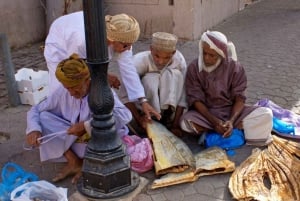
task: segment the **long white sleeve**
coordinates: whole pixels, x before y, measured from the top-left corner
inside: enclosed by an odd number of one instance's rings
[[[133,60],[132,49],[130,49],[118,54],[117,62],[118,62],[121,79],[125,87],[127,92],[128,98],[131,101],[135,101],[139,98],[141,97],[145,97],[145,93],[138,74],[134,65]]]

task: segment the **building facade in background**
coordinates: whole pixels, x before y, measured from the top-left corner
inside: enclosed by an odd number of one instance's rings
[[[105,13],[113,15],[120,13],[126,13],[133,16],[139,21],[141,29],[141,38],[147,38],[151,37],[152,33],[159,31],[174,33],[181,39],[190,40],[194,40],[199,38],[202,32],[212,27],[237,12],[243,9],[252,0],[105,0]],[[76,11],[82,10],[82,0],[9,0],[0,0],[0,6],[1,10],[0,17],[0,32],[6,33],[10,46],[16,48],[24,46],[28,44],[43,41],[47,34],[50,24],[59,16]]]

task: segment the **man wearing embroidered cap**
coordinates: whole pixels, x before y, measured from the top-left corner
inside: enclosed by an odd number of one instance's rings
[[[160,112],[162,116],[161,122],[165,124],[169,128],[176,134],[180,134],[179,130],[179,119],[186,107],[184,84],[184,82],[186,71],[186,62],[183,56],[176,48],[177,41],[178,39],[176,35],[164,32],[157,32],[152,35],[152,41],[150,47],[150,51],[145,51],[134,55],[134,64],[141,79],[141,81],[145,90],[146,97],[151,105],[155,108],[155,110]],[[139,126],[143,127],[145,122],[143,115],[137,109],[134,103],[130,102],[127,97],[121,95],[121,100],[131,111],[135,119]],[[122,89],[120,93],[122,95]]]
[[[39,146],[40,152],[40,157],[41,161],[46,161],[67,162],[67,165],[53,178],[53,182],[61,180],[71,175],[80,174],[86,143],[90,136],[90,126],[91,114],[88,103],[88,96],[90,89],[90,75],[88,67],[84,61],[79,58],[77,54],[73,54],[70,58],[64,60],[59,63],[55,74],[61,85],[57,88],[55,92],[48,96],[47,99],[32,107],[27,114],[27,119],[26,140],[28,145],[35,147]],[[114,92],[114,104],[113,114],[116,122],[115,125],[119,135],[127,134],[128,129],[126,125],[132,118],[130,111],[121,103]],[[77,177],[75,176],[72,182],[76,182]],[[51,136],[56,133],[58,135]]]
[[[234,128],[244,129],[246,143],[256,145],[264,145],[269,143],[272,139],[271,135],[272,125],[272,112],[267,108],[245,105],[246,100],[245,91],[247,87],[247,78],[244,69],[238,61],[233,43],[228,41],[226,37],[223,33],[215,31],[204,32],[199,43],[199,58],[194,60],[188,67],[186,78],[186,88],[187,100],[189,107],[189,111],[182,116],[180,124],[182,129],[187,132],[200,135],[207,131],[213,130],[225,137],[229,136]]]
[[[161,115],[156,111],[151,106],[146,100],[144,90],[132,61],[132,44],[137,41],[140,33],[140,28],[137,20],[133,17],[126,14],[118,14],[113,16],[106,15],[105,18],[107,37],[108,51],[110,61],[116,60],[118,64],[118,68],[120,76],[120,82],[118,77],[112,74],[108,74],[108,79],[111,86],[115,88],[119,88],[120,84],[126,89],[130,101],[140,101],[141,106],[149,121],[151,120],[151,116],[155,116],[159,120]],[[55,76],[56,67],[58,63],[66,58],[73,53],[77,53],[82,58],[86,58],[86,52],[85,33],[83,11],[77,12],[62,16],[55,20],[50,27],[49,33],[46,39],[44,55],[46,60],[49,71],[49,86],[50,94],[54,92],[59,83]]]

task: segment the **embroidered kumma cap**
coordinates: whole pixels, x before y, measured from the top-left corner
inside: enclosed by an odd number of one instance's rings
[[[151,45],[152,47],[162,51],[172,52],[176,50],[176,46],[178,39],[178,38],[176,35],[164,32],[157,32],[152,34],[152,41]]]
[[[84,60],[79,58],[80,57],[76,54],[72,54],[69,58],[62,61],[58,64],[55,74],[58,80],[65,86],[70,87],[74,87],[78,85],[90,77],[90,73],[87,65]]]
[[[107,15],[105,16],[106,26],[107,38],[111,41],[115,41],[123,43],[131,43],[131,44],[137,41],[140,34],[140,29],[139,24],[135,18],[126,14],[117,14],[119,15],[110,16],[112,15]]]

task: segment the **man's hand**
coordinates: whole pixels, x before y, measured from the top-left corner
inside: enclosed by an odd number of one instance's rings
[[[78,122],[80,123],[76,123],[69,127],[69,130],[68,128],[67,132],[69,135],[74,135],[79,137],[86,133],[85,127],[84,126],[84,122]]]
[[[26,140],[27,144],[31,145],[32,146],[39,146],[40,142],[38,141],[38,137],[39,139],[42,135],[43,134],[39,131],[34,131],[30,132],[30,133],[26,135]]]
[[[120,81],[116,75],[112,74],[108,74],[108,81],[110,86],[114,88],[119,89],[120,85],[121,85]]]
[[[142,105],[142,109],[145,114],[146,118],[148,122],[151,122],[151,116],[153,116],[158,120],[162,119],[161,118],[161,115],[147,102],[143,102]]]
[[[218,133],[222,135],[224,135],[224,134],[227,130],[226,126],[225,128],[224,126],[224,122],[220,120],[218,121],[217,122],[214,126],[214,130]]]
[[[223,125],[224,128],[225,126],[226,130],[223,134],[223,137],[229,137],[231,134],[233,129],[233,125],[231,121],[226,121]]]

